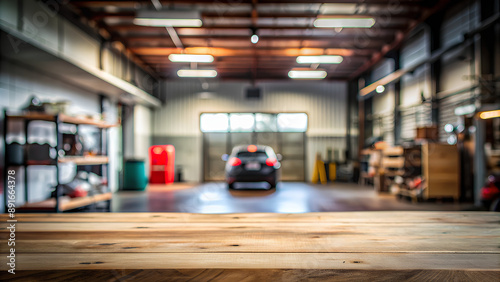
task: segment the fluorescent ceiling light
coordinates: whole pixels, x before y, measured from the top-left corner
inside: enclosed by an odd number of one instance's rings
[[[133,22],[137,25],[148,26],[162,26],[185,27],[201,27],[202,23],[199,12],[193,11],[182,11],[166,10],[164,11],[144,10],[142,11],[138,11],[137,15]]]
[[[483,119],[488,119],[500,117],[500,110],[495,110],[491,111],[487,111],[480,113],[480,118]]]
[[[289,71],[288,76],[293,79],[323,79],[327,76],[327,72],[322,70],[293,70]]]
[[[343,57],[342,56],[334,55],[322,55],[318,56],[298,56],[296,60],[297,63],[306,64],[318,64],[322,63],[327,64],[337,64],[342,62],[343,61]]]
[[[212,55],[208,55],[188,54],[170,54],[168,57],[171,62],[190,62],[205,63],[209,63],[214,61],[214,57]]]
[[[217,72],[215,70],[211,70],[205,69],[206,70],[200,69],[182,69],[176,72],[179,77],[215,77],[217,76]]]
[[[325,28],[331,27],[329,28],[369,28],[373,26],[376,21],[372,18],[319,18],[314,21],[314,27]]]

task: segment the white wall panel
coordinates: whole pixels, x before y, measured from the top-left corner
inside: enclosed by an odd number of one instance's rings
[[[17,13],[18,15],[17,1],[7,0],[0,0],[0,23],[1,21],[3,25],[4,24],[13,28],[17,27]]]
[[[78,28],[69,23],[65,22],[63,26],[64,32],[64,36],[63,51],[65,55],[82,63],[90,67],[98,68],[99,52],[100,47],[97,41],[93,39]]]
[[[472,86],[475,80],[470,77],[471,74],[473,61],[470,58],[470,49],[467,49],[462,52],[452,52],[443,57],[441,61],[442,63],[441,73],[440,90],[438,96],[440,99],[447,95],[454,90],[460,90]],[[441,92],[446,91],[444,94]]]
[[[9,97],[9,102],[7,107],[13,109],[18,109],[24,106],[28,103],[30,97],[34,95],[45,101],[59,101],[61,100],[70,101],[69,110],[70,114],[94,114],[99,113],[99,97],[95,94],[66,83],[56,78],[45,75],[33,70],[2,60],[0,63],[0,88],[4,89]]]
[[[134,158],[145,160],[146,164],[146,171],[148,171],[148,152],[149,148],[152,144],[152,113],[150,109],[146,107],[137,104],[134,108]]]
[[[59,40],[58,27],[58,20],[57,13],[52,11],[40,1],[25,0],[23,4],[23,30],[27,35],[41,43],[47,48],[58,51]]]

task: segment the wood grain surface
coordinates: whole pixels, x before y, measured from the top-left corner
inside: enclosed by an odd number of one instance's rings
[[[274,214],[269,213],[239,214],[134,213],[23,214],[18,214],[16,228],[16,275],[7,274],[8,236],[7,215],[0,215],[1,278],[15,281],[42,280],[101,281],[209,281],[300,281],[307,280],[330,281],[421,281],[425,280],[478,281],[500,281],[500,214],[485,212],[347,212],[335,213]]]

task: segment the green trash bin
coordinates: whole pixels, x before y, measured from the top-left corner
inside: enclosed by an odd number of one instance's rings
[[[144,191],[147,185],[148,181],[146,174],[145,167],[145,163],[143,160],[131,159],[126,161],[124,167],[123,190],[127,190]]]

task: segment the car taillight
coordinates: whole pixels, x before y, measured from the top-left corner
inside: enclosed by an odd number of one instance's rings
[[[266,159],[266,165],[269,166],[274,166],[277,162],[278,161],[274,158],[270,158]]]
[[[242,162],[241,161],[239,158],[234,157],[230,159],[229,162],[231,166],[237,166],[241,165]]]
[[[252,153],[257,151],[257,149],[258,149],[256,145],[250,145],[247,147],[247,151],[249,152],[253,152]]]

